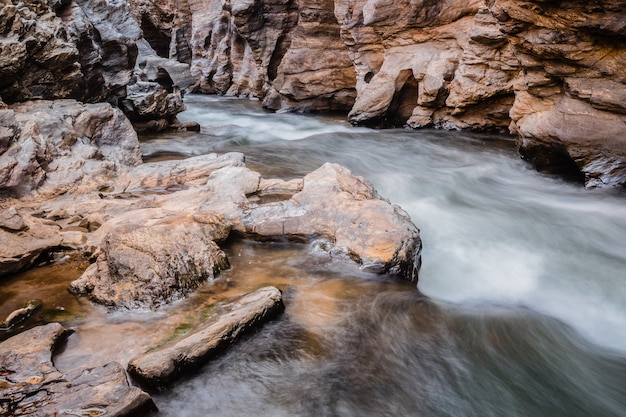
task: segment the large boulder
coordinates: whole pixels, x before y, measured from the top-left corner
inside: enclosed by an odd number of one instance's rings
[[[14,336],[0,344],[0,413],[4,415],[34,416],[51,415],[76,415],[141,416],[157,409],[150,396],[138,388],[129,386],[125,370],[116,362],[93,368],[83,368],[61,373],[55,368],[51,358],[53,348],[70,333],[58,323],[52,323],[47,325],[34,328]]]
[[[174,341],[131,359],[128,365],[128,373],[141,383],[153,387],[159,387],[170,383],[185,373],[196,370],[246,333],[274,316],[284,308],[280,291],[273,287],[265,287],[246,295],[224,307],[222,312],[190,334],[179,340]]]
[[[514,49],[523,69],[516,87],[516,95],[511,114],[511,131],[517,135],[520,153],[542,171],[554,172],[585,183],[587,187],[601,187],[626,186],[626,36],[626,4],[622,1],[608,1],[596,8],[590,6],[588,2],[578,0],[570,2],[514,1],[495,1],[491,11],[497,19],[500,29]]]
[[[359,264],[363,269],[378,273],[391,273],[416,281],[420,263],[421,243],[418,230],[404,211],[381,198],[371,184],[363,178],[354,175],[346,168],[336,164],[326,163],[320,168],[304,177],[302,189],[287,200],[262,204],[249,204],[244,208],[240,226],[236,224],[242,234],[262,239],[283,238],[299,241],[308,241],[319,239],[329,241],[331,253],[345,255]]]
[[[97,261],[88,268],[82,276],[71,284],[71,291],[88,296],[94,301],[108,306],[132,308],[143,307],[153,308],[181,297],[198,287],[204,281],[214,278],[219,271],[229,266],[226,256],[214,241],[222,241],[228,236],[230,228],[221,216],[170,216],[160,220],[151,219],[144,223],[136,222],[138,213],[133,212],[127,222],[111,230],[103,239]],[[162,217],[164,213],[158,213],[157,217]]]
[[[84,196],[80,203],[73,203],[68,217],[85,218],[88,212],[98,209],[106,220],[95,232],[89,234],[82,248],[96,260],[80,278],[71,284],[72,291],[87,295],[94,301],[114,307],[143,307],[154,308],[186,294],[227,266],[228,262],[217,244],[233,235],[262,240],[292,240],[300,242],[318,242],[334,256],[343,257],[372,272],[395,274],[416,282],[420,263],[421,243],[418,230],[405,212],[380,197],[368,182],[336,164],[327,164],[302,179],[287,181],[262,178],[260,174],[245,168],[242,154],[231,153],[222,156],[207,155],[186,160],[146,164],[129,171],[127,180],[120,176],[119,187],[93,197]],[[51,213],[64,203],[62,199],[42,206],[44,213]]]
[[[4,131],[7,138],[4,151],[0,153],[0,197],[23,196],[37,191],[52,194],[58,194],[83,187],[94,190],[101,181],[107,181],[121,169],[141,163],[141,154],[136,133],[122,112],[107,103],[83,104],[73,100],[35,101],[13,105],[10,110],[2,110],[6,124]]]

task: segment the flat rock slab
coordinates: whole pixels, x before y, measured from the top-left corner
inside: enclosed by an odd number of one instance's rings
[[[90,415],[123,416],[141,416],[157,409],[150,396],[139,388],[130,386],[123,368],[119,363],[114,362],[94,368],[79,368],[63,374],[54,367],[51,357],[55,345],[66,337],[70,332],[57,322],[28,330],[0,343],[0,415],[39,416],[83,416]]]
[[[135,357],[128,363],[128,372],[141,383],[153,387],[159,387],[169,384],[185,373],[197,368],[209,360],[233,342],[246,331],[267,320],[283,309],[282,296],[281,292],[273,287],[264,287],[241,298],[227,307],[227,312],[219,316],[199,331],[156,350]]]

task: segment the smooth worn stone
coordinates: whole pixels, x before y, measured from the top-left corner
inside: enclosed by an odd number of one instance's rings
[[[378,273],[397,274],[407,279],[417,281],[421,258],[421,242],[418,230],[404,211],[381,198],[370,183],[363,178],[354,175],[347,169],[337,164],[327,163],[320,168],[304,177],[302,189],[287,200],[262,204],[250,204],[244,208],[241,232],[252,237],[264,239],[283,238],[299,241],[310,241],[321,238],[330,242],[331,253],[346,256],[360,264],[363,269]]]
[[[197,331],[179,340],[174,341],[169,344],[133,358],[128,365],[128,371],[130,375],[141,383],[154,387],[160,387],[171,383],[184,374],[197,369],[239,338],[246,332],[253,329],[274,316],[283,309],[282,296],[281,292],[273,287],[265,287],[246,295],[225,307],[225,312],[219,315]]]
[[[129,386],[126,374],[120,364],[113,362],[100,367],[76,369],[66,373],[59,372],[52,363],[52,352],[57,344],[71,333],[56,322],[28,330],[0,343],[0,415],[37,416],[103,415],[112,416],[142,416],[157,409],[149,395],[136,387]]]
[[[42,306],[42,300],[29,300],[23,308],[18,309],[14,311],[8,315],[4,322],[0,323],[0,328],[9,329],[22,322],[27,319],[38,309]]]

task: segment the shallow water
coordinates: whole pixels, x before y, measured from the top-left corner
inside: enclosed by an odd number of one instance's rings
[[[61,320],[76,331],[54,362],[61,370],[118,360],[124,364],[135,355],[189,331],[214,314],[216,306],[232,297],[272,284],[284,291],[286,310],[279,319],[269,323],[194,374],[154,397],[163,416],[506,416],[626,416],[626,208],[623,195],[605,191],[589,191],[537,173],[520,160],[509,137],[433,130],[375,130],[352,127],[339,117],[265,113],[258,102],[203,96],[188,96],[188,110],[179,118],[201,122],[203,132],[175,133],[143,138],[142,147],[146,160],[181,158],[211,152],[242,151],[248,166],[268,177],[290,178],[303,176],[327,161],[341,163],[373,183],[381,195],[405,209],[423,233],[423,264],[418,285],[364,272],[349,262],[332,259],[315,245],[232,242],[225,248],[233,266],[213,283],[205,284],[190,299],[178,301],[157,312],[109,312],[77,298],[76,315]],[[1,285],[3,306],[17,302],[14,286]],[[66,287],[57,283],[54,292]]]

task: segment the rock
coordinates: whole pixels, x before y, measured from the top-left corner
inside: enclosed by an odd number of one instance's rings
[[[10,232],[17,232],[29,229],[23,217],[19,215],[19,214],[14,207],[10,207],[0,213],[0,227]]]
[[[131,376],[143,384],[154,387],[160,387],[171,383],[184,374],[197,369],[239,338],[245,333],[271,318],[283,309],[282,296],[280,291],[273,287],[265,287],[246,295],[226,307],[226,311],[219,315],[194,333],[144,354],[132,358],[128,365],[128,371]]]
[[[213,172],[225,167],[241,167],[245,165],[243,153],[231,152],[224,154],[208,154],[190,158],[180,161],[161,161],[157,163],[148,163],[140,165],[133,169],[123,179],[118,179],[117,183],[124,184],[124,191],[134,191],[162,189],[178,189],[182,187],[201,186],[205,185]]]
[[[331,253],[346,255],[361,265],[363,269],[375,272],[396,274],[416,282],[420,265],[421,242],[419,232],[405,212],[380,197],[370,183],[360,177],[355,176],[347,169],[336,164],[326,163],[320,168],[304,177],[302,189],[288,200],[263,204],[249,204],[244,209],[240,227],[236,222],[235,228],[245,235],[263,239],[280,238],[301,241],[311,241],[318,238],[328,240],[331,244]]]
[[[27,319],[38,309],[42,306],[42,300],[31,300],[26,303],[25,307],[16,310],[9,314],[2,324],[0,324],[0,328],[9,329],[22,322]]]
[[[541,170],[555,172],[584,181],[587,186],[621,186],[624,176],[623,140],[624,134],[625,49],[626,7],[622,1],[612,0],[597,7],[583,1],[512,1],[440,0],[427,2],[360,0],[277,2],[272,0],[228,2],[209,0],[193,0],[176,10],[171,0],[163,0],[153,7],[138,0],[144,18],[173,45],[188,44],[192,50],[191,67],[197,83],[194,91],[261,98],[265,107],[276,110],[350,110],[348,117],[352,123],[377,127],[401,126],[508,131],[517,136],[520,153]],[[545,129],[554,118],[550,115],[590,121],[588,125],[566,122],[568,129]],[[603,134],[593,126],[609,121],[610,129]],[[535,105],[541,109],[543,122],[535,126]],[[591,130],[595,140],[572,140],[573,136],[584,139]]]
[[[323,241],[331,254],[347,257],[360,264],[362,268],[378,273],[391,273],[416,282],[420,263],[421,243],[418,230],[403,211],[380,197],[368,182],[336,164],[328,164],[303,178],[289,181],[267,179],[243,166],[243,154],[232,153],[223,155],[206,155],[178,161],[155,162],[137,167],[128,172],[128,178],[120,181],[119,189],[111,188],[110,192],[90,200],[86,196],[80,206],[74,206],[71,212],[84,213],[98,210],[106,220],[94,233],[89,233],[83,247],[88,256],[98,260],[70,287],[73,292],[89,296],[91,300],[113,307],[138,308],[154,308],[186,295],[203,281],[212,279],[219,270],[228,267],[228,260],[216,244],[231,237],[231,232],[258,240],[287,239],[303,242]],[[53,205],[49,204],[42,209],[52,210]]]
[[[141,154],[137,137],[131,125],[120,111],[105,103],[91,104],[84,104],[71,100],[30,102],[14,105],[11,110],[19,127],[19,134],[12,142],[8,149],[0,155],[0,196],[22,196],[36,191],[51,194],[58,194],[84,187],[88,189],[98,188],[100,182],[112,178],[121,168],[138,165],[141,161]]]
[[[105,102],[121,107],[134,122],[143,123],[162,120],[166,127],[176,122],[175,115],[184,109],[181,90],[192,84],[188,64],[159,57],[142,37],[142,29],[132,16],[128,2],[111,0],[77,0],[62,2],[30,2],[7,5],[0,10],[0,24],[4,41],[0,45],[0,71],[3,76],[0,82],[0,96],[4,102],[11,104],[38,99],[75,99],[88,103]],[[0,153],[8,136],[0,130]],[[150,84],[149,88],[142,85],[134,86],[137,82]]]
[[[46,224],[39,219],[29,216],[20,216],[23,223],[23,229],[13,230],[5,228],[0,228],[0,277],[21,271],[30,267],[43,253],[56,248],[60,245],[62,240],[59,227]]]
[[[100,213],[91,213],[86,217],[80,220],[79,226],[84,228],[91,232],[92,232],[100,228],[105,221],[104,216]]]
[[[216,245],[215,240],[223,240],[228,236],[229,226],[222,218],[217,217],[214,222],[201,222],[192,217],[177,215],[149,222],[145,224],[129,222],[115,228],[104,237],[97,261],[88,268],[82,276],[71,284],[70,291],[87,296],[94,301],[113,307],[135,308],[140,307],[156,308],[160,305],[181,297],[196,288],[202,282],[213,278],[221,270],[229,267],[225,253]]]
[[[340,38],[340,28],[334,16],[334,2],[310,0],[301,2],[268,0],[260,1],[223,2],[214,0],[189,1],[189,14],[182,16],[181,27],[191,27],[191,34],[187,34],[192,53],[191,68],[198,84],[193,91],[263,98],[263,106],[275,110],[314,111],[347,110],[352,106],[355,96],[355,79],[353,66],[347,51]]]
[[[53,348],[70,333],[57,322],[28,330],[0,343],[0,392],[2,399],[0,403],[0,412],[4,415],[36,416],[47,415],[99,415],[116,416],[143,415],[157,409],[149,395],[137,388],[129,386],[124,369],[117,363],[113,362],[100,367],[79,369],[64,373],[57,370],[52,363],[51,357]]]

